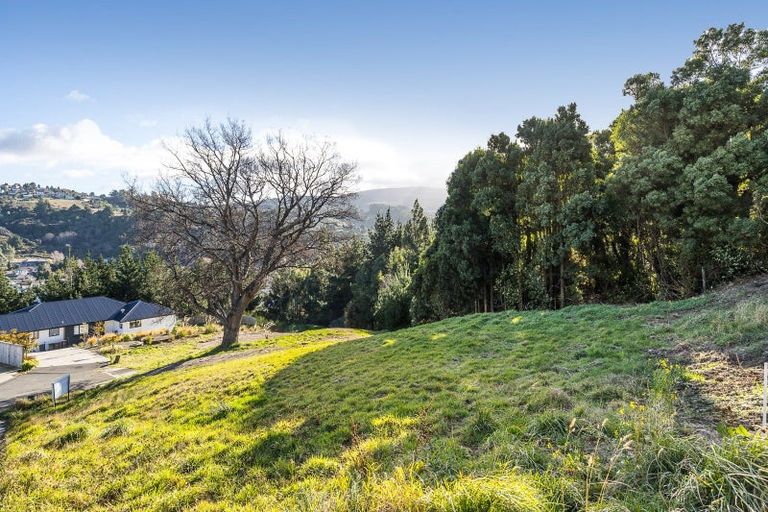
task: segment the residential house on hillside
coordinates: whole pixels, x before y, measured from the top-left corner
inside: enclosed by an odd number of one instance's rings
[[[93,333],[96,325],[103,322],[104,333],[134,333],[173,328],[176,322],[174,311],[162,305],[137,300],[127,303],[106,297],[91,297],[87,298],[38,303],[5,315],[0,315],[0,331],[7,332],[14,330],[31,334],[34,339],[38,340],[38,350],[48,350],[60,348],[82,341],[85,336]]]

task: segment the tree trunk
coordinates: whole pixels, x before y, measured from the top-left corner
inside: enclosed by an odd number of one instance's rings
[[[227,347],[234,345],[238,340],[242,318],[244,311],[237,309],[233,309],[228,315],[223,324],[223,331],[222,346]]]
[[[560,308],[563,308],[565,305],[565,283],[564,274],[565,268],[564,261],[561,256],[559,275],[559,284]]]

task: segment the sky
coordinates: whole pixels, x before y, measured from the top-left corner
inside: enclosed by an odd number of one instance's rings
[[[128,2],[0,0],[0,182],[33,182],[101,193],[123,187],[126,179],[150,180],[161,172],[168,157],[165,146],[176,141],[187,127],[231,117],[246,121],[258,139],[276,130],[333,140],[344,159],[358,162],[361,188],[401,186],[442,186],[460,157],[502,130],[512,135],[525,118],[551,116],[559,105],[575,102],[591,129],[604,129],[629,102],[621,93],[624,80],[637,73],[655,71],[666,77],[692,53],[693,41],[707,28],[741,21],[754,28],[768,28],[768,5],[765,1],[743,2],[680,1],[608,2],[481,2],[424,1],[344,2],[133,1]]]

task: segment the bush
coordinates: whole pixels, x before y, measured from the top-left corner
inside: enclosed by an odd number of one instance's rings
[[[210,323],[208,323],[203,326],[202,333],[205,334],[212,334],[218,331],[218,327],[214,324]]]
[[[22,362],[20,371],[25,372],[30,370],[38,366],[38,360],[34,358],[26,356]]]

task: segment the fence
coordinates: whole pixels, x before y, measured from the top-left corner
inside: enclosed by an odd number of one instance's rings
[[[23,348],[19,345],[9,343],[0,341],[0,364],[10,366],[16,368],[21,368],[23,356]]]

